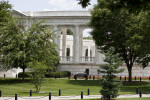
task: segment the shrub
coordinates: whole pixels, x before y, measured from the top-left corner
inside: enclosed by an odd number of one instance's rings
[[[114,47],[112,47],[105,53],[103,54],[105,54],[105,58],[104,61],[108,63],[107,65],[103,65],[103,67],[101,64],[100,69],[101,67],[100,73],[104,74],[103,77],[104,78],[100,80],[100,84],[102,88],[101,91],[100,90],[102,97],[103,95],[102,99],[105,100],[110,100],[110,98],[114,98],[118,96],[119,87],[121,84],[121,83],[115,80],[116,75],[115,74],[123,72],[124,69],[121,68],[121,69],[118,67],[122,65],[122,61],[120,57],[119,58],[119,54],[114,54],[115,50]]]
[[[27,78],[31,78],[32,73],[30,72],[25,72],[24,77]],[[21,72],[18,74],[18,78],[22,78],[23,76],[23,72]]]
[[[46,70],[47,66],[46,65],[42,63],[37,61],[32,61],[34,62],[31,62],[27,65],[31,68],[30,69],[32,72],[33,73],[31,77],[32,82],[31,82],[34,86],[36,90],[36,92],[40,92],[42,82],[43,82],[45,75],[44,77]]]
[[[60,75],[61,79],[63,77],[67,77],[71,76],[71,72],[67,71],[61,71],[59,72],[47,72],[45,75],[46,78],[53,77],[53,78],[57,77],[57,79]]]

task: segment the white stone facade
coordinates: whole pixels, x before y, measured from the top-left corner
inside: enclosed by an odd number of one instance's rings
[[[44,25],[48,25],[53,27],[53,31],[55,31],[56,37],[55,42],[58,46],[57,50],[61,58],[60,65],[57,67],[58,71],[71,71],[72,74],[81,73],[85,72],[85,70],[88,70],[90,75],[96,75],[98,74],[97,71],[99,69],[99,65],[107,64],[103,61],[104,55],[98,52],[98,51],[93,40],[83,40],[83,30],[88,28],[87,25],[90,19],[90,15],[91,16],[89,11],[51,11],[31,12],[22,12],[15,10],[13,10],[12,13],[15,16],[19,16],[19,19],[23,22],[26,27],[27,28],[31,26],[32,22],[32,20],[36,18],[37,21],[45,20],[46,21],[41,24]],[[133,70],[133,76],[149,76],[150,66],[144,69],[140,68],[138,65],[134,65]],[[67,29],[71,29],[73,33],[73,36],[71,37],[66,35],[66,31]],[[119,74],[120,75],[124,76],[128,76],[127,70],[125,66],[124,65],[125,70],[124,72]],[[67,51],[67,48],[71,49],[70,50],[70,55],[68,56],[66,55]],[[86,56],[86,49],[88,52],[87,51],[88,54]],[[0,76],[2,76],[1,73]]]
[[[99,65],[91,64],[75,64],[77,65],[73,64],[62,64],[58,67],[58,71],[70,71],[73,73],[71,74],[84,73],[86,69],[89,69],[89,75],[98,75],[102,76],[102,74],[100,73],[98,74]],[[149,66],[144,69],[141,67],[138,66],[140,65],[134,65],[132,69],[132,77],[136,76],[137,77],[149,77],[150,75],[150,66]],[[121,76],[123,77],[128,76],[128,71],[126,65],[124,65],[119,68],[123,68],[125,69],[124,72],[117,74],[117,76]]]
[[[0,77],[4,77],[5,74],[5,77],[11,77],[15,78],[17,74],[17,78],[18,77],[18,73],[23,71],[21,70],[23,69],[17,68],[13,68],[9,70],[8,70],[1,68],[0,71]]]

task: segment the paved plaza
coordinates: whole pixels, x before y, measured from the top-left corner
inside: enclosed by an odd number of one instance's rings
[[[81,96],[79,95],[75,95],[77,96],[53,96],[52,95],[51,100],[68,100],[77,99],[81,99]],[[32,97],[18,97],[18,100],[49,100],[49,97],[47,96],[36,96]],[[137,94],[127,94],[125,95],[121,95],[116,98],[139,98],[139,95]],[[99,98],[102,96],[100,95],[88,95],[90,96],[85,95],[84,94],[83,99],[90,99]],[[0,97],[0,100],[15,100],[15,97]],[[142,97],[150,97],[150,94],[142,94]]]

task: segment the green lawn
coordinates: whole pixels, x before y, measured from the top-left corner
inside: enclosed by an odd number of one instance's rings
[[[150,98],[148,97],[144,97],[146,98],[129,98],[117,99],[115,100],[150,100]]]
[[[101,94],[99,92],[101,88],[100,86],[99,88],[99,80],[78,80],[60,79],[45,79],[45,80],[42,85],[41,89],[41,93],[33,93],[33,96],[47,96],[50,91],[52,94],[53,95],[58,95],[58,90],[61,89],[62,93],[60,94],[65,95],[80,95],[81,91],[83,91],[84,95],[87,95],[87,91],[88,87],[90,90],[90,94],[93,95],[97,95]],[[26,79],[24,83],[23,84],[22,79],[2,78],[0,78],[0,89],[2,92],[2,96],[14,96],[15,92],[16,93],[20,96],[29,96],[29,93],[30,89],[34,91],[35,91],[35,89],[33,85],[31,84],[29,79]],[[136,87],[140,87],[138,88],[142,90],[143,94],[144,93],[150,94],[150,82],[148,81],[144,81],[146,82],[131,82],[133,83],[124,82],[123,85],[120,90],[119,94],[135,94],[135,91]]]
[[[143,98],[123,98],[111,99],[112,100],[150,100],[150,98],[149,97],[145,97]],[[102,100],[100,99],[82,99],[85,100]],[[78,98],[77,100],[79,100]]]

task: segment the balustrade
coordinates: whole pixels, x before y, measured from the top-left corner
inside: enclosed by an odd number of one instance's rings
[[[73,61],[73,57],[69,56],[63,56],[65,57],[61,56],[60,57],[61,61],[64,62],[72,62]],[[95,58],[96,57],[81,57],[81,60],[79,61],[84,62],[93,62]]]
[[[65,61],[68,62],[66,61],[70,62],[73,61],[73,57],[69,56],[62,56],[60,57],[61,61]]]

